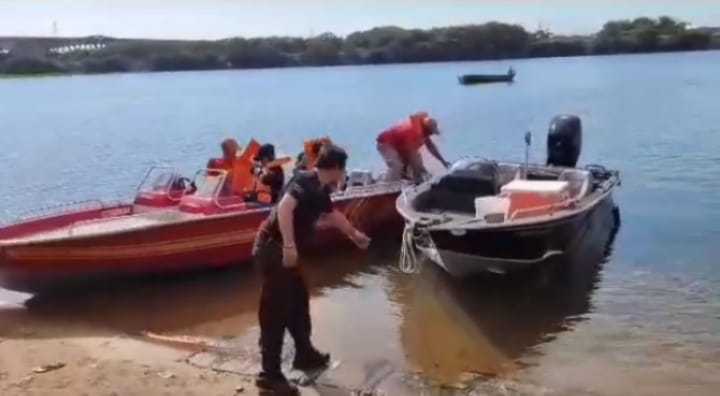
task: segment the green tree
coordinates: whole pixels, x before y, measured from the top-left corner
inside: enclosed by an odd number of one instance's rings
[[[111,56],[98,59],[89,58],[82,63],[82,71],[89,73],[103,73],[126,72],[131,70],[132,68],[129,61],[118,56]]]
[[[319,66],[324,65],[337,65],[341,63],[341,52],[343,45],[343,40],[336,36],[330,33],[325,33],[321,35],[307,40],[307,48],[300,58],[300,62],[305,65]]]
[[[7,59],[1,72],[8,74],[43,74],[60,73],[64,71],[62,67],[53,61],[31,57],[18,57]]]
[[[596,35],[580,37],[557,37],[547,31],[529,32],[517,25],[496,22],[424,29],[405,29],[395,26],[383,26],[353,33],[344,38],[327,33],[311,38],[277,36],[262,38],[235,38],[211,41],[151,40],[125,40],[102,37],[85,38],[76,42],[96,42],[106,44],[105,49],[59,54],[48,54],[46,58],[24,58],[12,53],[1,55],[0,72],[24,73],[79,72],[97,73],[136,70],[204,70],[209,69],[283,67],[305,65],[371,64],[475,60],[528,57],[572,56],[590,54],[607,54],[664,51],[701,50],[720,45],[718,39],[713,40],[714,30],[689,29],[687,23],[665,16],[655,19],[644,17],[627,20],[608,21]],[[42,38],[38,39],[28,38],[25,47],[33,49],[73,44],[64,39]]]

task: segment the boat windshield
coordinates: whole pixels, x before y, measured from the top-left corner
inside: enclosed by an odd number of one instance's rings
[[[173,168],[159,167],[154,167],[149,170],[144,179],[138,188],[138,192],[142,193],[147,192],[154,192],[169,191],[179,179],[179,174]]]
[[[213,198],[219,195],[219,192],[225,183],[226,177],[226,172],[219,170],[206,170],[198,172],[194,182],[197,189],[194,195],[198,197],[202,197]]]

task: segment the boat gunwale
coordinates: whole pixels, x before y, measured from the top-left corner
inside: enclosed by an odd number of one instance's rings
[[[68,235],[39,239],[31,239],[42,232],[32,233],[25,237],[13,239],[0,239],[0,257],[4,248],[19,247],[30,247],[55,243],[68,242],[75,242],[79,240],[91,240],[96,238],[117,236],[131,233],[147,231],[180,224],[192,224],[203,221],[208,221],[250,215],[267,212],[268,213],[272,210],[272,206],[265,206],[261,207],[208,215],[182,212],[177,207],[160,209],[157,211],[175,211],[188,217],[168,220],[135,228],[121,229],[95,233],[88,235]],[[333,203],[342,202],[354,199],[364,199],[401,193],[406,182],[400,181],[398,182],[383,182],[372,185],[352,188],[365,191],[347,191],[332,197]],[[57,215],[50,214],[45,216],[8,224],[4,227],[9,227],[21,224],[75,214],[84,213],[82,211],[64,213]],[[114,201],[113,206],[103,207],[102,210],[110,210],[121,207],[128,206],[137,207],[130,201]],[[137,215],[133,214],[110,217],[104,220],[119,219]],[[68,227],[68,226],[51,229],[43,232],[58,230]]]
[[[490,223],[467,214],[455,214],[449,215],[444,213],[436,214],[418,211],[412,208],[410,203],[418,196],[420,187],[428,185],[444,176],[444,175],[437,176],[420,185],[404,189],[396,201],[396,209],[406,222],[415,223],[409,219],[427,218],[430,222],[434,219],[446,219],[450,217],[455,219],[437,224],[422,226],[429,231],[448,231],[456,229],[476,230],[521,229],[540,227],[565,220],[569,220],[575,216],[591,210],[606,199],[620,183],[619,172],[612,170],[607,170],[611,175],[588,195],[576,201],[576,205],[571,208],[566,208],[544,215],[527,217],[515,220],[498,223]],[[551,167],[538,164],[528,164],[528,168],[547,169]],[[568,169],[589,171],[588,169],[567,167],[553,167],[552,169],[564,170]],[[512,164],[520,166],[525,164],[514,162],[499,161],[498,164]],[[413,196],[407,196],[409,190],[413,192]]]

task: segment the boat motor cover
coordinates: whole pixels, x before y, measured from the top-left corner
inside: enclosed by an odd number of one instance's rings
[[[449,173],[439,179],[431,186],[430,190],[418,198],[417,206],[422,210],[435,210],[448,211],[471,214],[475,214],[475,198],[494,195],[498,194],[498,167],[496,162],[480,159],[468,159],[457,162],[450,168]]]
[[[551,165],[565,167],[575,167],[578,161],[580,155],[582,143],[582,124],[580,118],[574,115],[559,115],[552,118],[547,138],[547,165]]]

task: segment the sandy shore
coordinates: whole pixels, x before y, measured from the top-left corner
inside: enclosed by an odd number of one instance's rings
[[[184,351],[140,341],[127,337],[110,337],[59,339],[0,339],[0,394],[6,396],[35,395],[70,396],[191,395],[257,395],[250,378],[193,367],[184,361],[188,354]]]
[[[57,323],[40,315],[34,315],[21,308],[21,298],[6,293],[3,298],[16,301],[9,305],[0,304],[0,396],[72,396],[219,395],[258,395],[251,377],[221,372],[188,364],[187,359],[196,350],[202,349],[202,345],[180,345],[161,340],[154,340],[145,336],[132,336],[107,328],[92,326],[80,321]]]
[[[132,396],[161,395],[184,396],[259,395],[254,385],[254,375],[259,368],[259,356],[256,345],[257,334],[251,332],[231,347],[220,341],[199,337],[142,332],[135,334],[123,333],[109,327],[90,325],[81,320],[70,319],[58,323],[42,315],[35,315],[17,307],[0,306],[0,396]],[[302,387],[301,392],[304,396],[318,395],[318,389]],[[345,392],[321,392],[325,396],[347,395]]]

